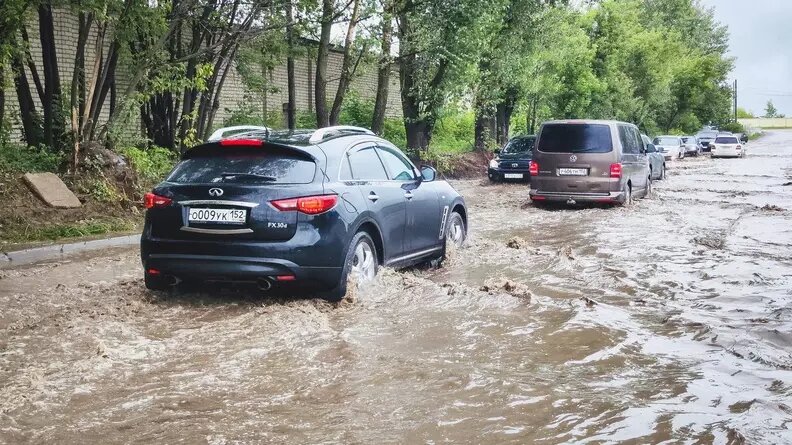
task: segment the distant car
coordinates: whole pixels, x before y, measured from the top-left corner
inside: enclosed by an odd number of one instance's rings
[[[685,153],[682,140],[679,136],[657,136],[653,141],[653,143],[659,152],[663,154],[666,160],[684,159]]]
[[[496,150],[496,157],[490,161],[488,168],[488,176],[490,180],[494,182],[506,180],[530,180],[530,176],[529,165],[533,155],[533,149],[536,138],[533,134],[526,136],[518,136],[511,139],[502,150]]]
[[[686,155],[699,156],[702,152],[697,140],[694,136],[682,136],[681,138],[683,143],[684,153]]]
[[[714,130],[703,130],[696,135],[697,142],[701,148],[702,153],[710,152],[710,143],[718,136],[718,132]]]
[[[335,302],[343,298],[348,287],[373,279],[380,265],[398,267],[444,258],[447,246],[460,246],[466,237],[467,212],[463,198],[446,181],[436,180],[436,171],[429,166],[418,170],[396,146],[363,128],[340,126],[315,130],[288,132],[263,131],[239,134],[187,150],[166,180],[145,195],[146,218],[141,238],[141,254],[146,288],[165,291],[181,281],[244,282],[256,283],[262,291],[306,291]]]
[[[594,120],[563,120],[543,123],[537,138],[536,145],[530,167],[531,179],[530,199],[535,203],[559,202],[568,204],[585,203],[608,203],[628,205],[633,201],[633,197],[645,197],[650,195],[652,183],[649,173],[649,166],[640,132],[635,125],[623,122]]]
[[[745,154],[745,150],[743,145],[736,135],[719,135],[711,144],[711,154],[712,158],[721,157],[744,157]]]
[[[649,163],[651,180],[663,180],[666,176],[665,156],[659,152],[647,135],[642,134],[641,137],[646,148],[646,153]]]

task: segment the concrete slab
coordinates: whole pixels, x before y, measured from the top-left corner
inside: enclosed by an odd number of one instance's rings
[[[51,207],[60,208],[74,208],[82,206],[79,200],[68,188],[61,180],[58,176],[52,173],[28,173],[23,176],[23,179],[29,188],[43,201]]]

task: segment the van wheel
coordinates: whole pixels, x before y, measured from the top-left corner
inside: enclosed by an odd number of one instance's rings
[[[370,236],[365,232],[358,232],[353,238],[348,249],[339,283],[334,289],[322,295],[325,300],[335,302],[342,300],[346,296],[349,285],[359,287],[364,284],[373,280],[377,273],[379,264],[376,247]]]
[[[623,200],[620,204],[625,207],[629,207],[633,203],[632,190],[631,186],[627,184],[626,183],[623,189]]]

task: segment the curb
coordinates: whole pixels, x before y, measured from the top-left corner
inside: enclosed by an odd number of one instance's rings
[[[140,243],[140,234],[136,235],[131,235],[72,243],[68,244],[58,244],[10,252],[0,252],[0,268],[13,267],[62,258],[69,255],[108,248],[121,247],[134,245]]]

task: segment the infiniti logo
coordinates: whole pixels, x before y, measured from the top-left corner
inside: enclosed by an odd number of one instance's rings
[[[208,192],[210,196],[217,197],[219,197],[223,195],[224,193],[223,189],[219,188],[210,188]]]
[[[577,156],[575,155],[571,155],[569,159],[571,163],[572,161],[573,163],[577,161]]]

